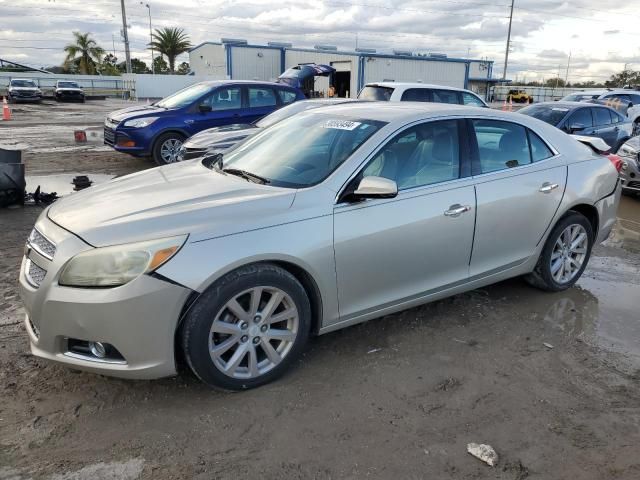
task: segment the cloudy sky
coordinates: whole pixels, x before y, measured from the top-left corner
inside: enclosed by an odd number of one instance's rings
[[[153,27],[176,26],[184,28],[194,44],[223,37],[244,38],[251,43],[286,41],[298,46],[309,47],[319,43],[336,45],[342,49],[353,49],[356,45],[385,51],[407,49],[417,52],[437,52],[459,57],[495,59],[494,76],[502,75],[510,0],[286,0],[150,0]],[[507,77],[527,81],[566,75],[568,55],[571,51],[569,81],[602,80],[625,67],[640,70],[640,12],[638,1],[614,2],[619,6],[609,7],[600,0],[515,0],[511,50]],[[62,49],[70,40],[72,31],[90,32],[102,47],[124,60],[124,47],[121,39],[122,19],[119,0],[0,0],[0,58],[40,66],[61,64],[64,56]],[[140,0],[125,0],[132,55],[148,62],[151,54],[146,48],[149,37],[148,10]]]

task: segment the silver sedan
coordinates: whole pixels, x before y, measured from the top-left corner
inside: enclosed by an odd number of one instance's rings
[[[176,374],[176,352],[180,352],[194,373],[208,385],[231,390],[258,386],[281,376],[302,353],[308,338],[522,274],[534,286],[554,292],[571,287],[585,270],[593,245],[606,239],[612,229],[621,189],[613,163],[557,129],[530,117],[477,108],[435,104],[341,104],[300,113],[255,135],[229,153],[140,172],[64,197],[43,212],[28,240],[20,274],[21,293],[27,310],[26,324],[33,354],[75,368],[129,378],[154,378]]]

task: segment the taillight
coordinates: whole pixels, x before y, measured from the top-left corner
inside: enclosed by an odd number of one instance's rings
[[[621,157],[615,154],[608,154],[607,156],[612,163],[616,169],[618,173],[621,171],[623,164]]]

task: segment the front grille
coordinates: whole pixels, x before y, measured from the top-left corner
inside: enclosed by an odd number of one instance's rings
[[[36,338],[39,338],[40,334],[38,327],[35,325],[29,316],[27,316],[27,321],[28,319],[29,326],[31,329]]]
[[[33,91],[13,91],[12,94],[17,97],[25,97],[23,98],[33,97],[37,96],[37,92]]]
[[[35,264],[31,259],[27,259],[26,272],[26,277],[29,283],[33,286],[37,288],[40,286],[46,275],[47,271]]]
[[[28,239],[28,244],[36,251],[43,256],[51,260],[52,260],[56,252],[56,245],[41,234],[38,230],[34,228],[31,233]]]
[[[115,134],[113,130],[105,126],[104,131],[104,143],[111,145],[114,145],[115,141]]]
[[[627,185],[628,188],[633,188],[640,189],[640,182],[638,181],[630,181],[632,182],[628,182]]]

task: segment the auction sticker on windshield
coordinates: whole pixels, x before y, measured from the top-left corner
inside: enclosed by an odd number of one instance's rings
[[[328,120],[324,123],[323,128],[337,129],[344,130],[353,130],[359,126],[362,122],[357,122],[346,120]]]

